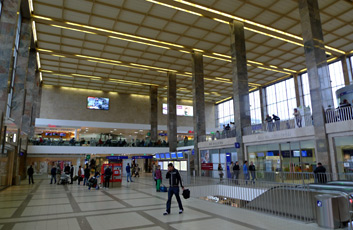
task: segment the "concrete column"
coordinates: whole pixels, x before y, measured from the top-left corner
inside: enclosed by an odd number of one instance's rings
[[[151,137],[151,141],[155,143],[158,141],[158,87],[156,86],[151,86],[150,89],[150,102],[151,108],[150,113]]]
[[[320,13],[317,0],[299,0],[299,10],[300,14],[303,37],[306,62],[308,73],[313,116],[315,133],[316,151],[316,159],[324,165],[330,170],[330,161],[328,141],[325,126],[325,122],[324,109],[334,105],[329,72],[326,57],[324,45],[323,36],[320,17]]]
[[[21,130],[27,134],[28,135],[30,134],[31,130],[30,131],[33,112],[34,97],[36,80],[36,54],[35,50],[30,50],[29,54],[29,58],[27,71],[26,88],[25,104],[24,108],[24,112],[22,117],[22,121]]]
[[[341,61],[343,73],[344,78],[344,82],[346,86],[349,85],[350,85],[350,81],[352,80],[352,72],[350,64],[350,62],[344,54],[342,57],[341,55]]]
[[[8,94],[9,80],[12,74],[13,68],[13,50],[15,39],[15,33],[17,26],[18,17],[17,13],[19,10],[20,4],[20,0],[6,0],[2,7],[2,12],[0,22],[0,67],[0,113],[2,112],[6,115],[7,102]]]
[[[298,76],[297,74],[293,74],[294,83],[295,89],[296,101],[297,107],[304,106],[303,92],[302,89],[300,82],[299,78],[298,80]]]
[[[245,45],[244,24],[235,20],[230,23],[231,47],[232,68],[233,82],[233,88],[234,114],[236,130],[236,136],[237,140],[240,144],[240,148],[237,149],[238,161],[245,161],[245,156],[244,145],[242,140],[243,136],[243,128],[247,127],[251,125],[250,115],[249,92],[247,66],[246,52]]]
[[[175,152],[177,148],[177,117],[176,108],[177,104],[176,99],[177,95],[176,94],[176,74],[172,72],[168,72],[168,93],[167,91],[168,96],[167,100],[168,108],[168,125],[167,130],[168,136],[169,148],[170,152]]]
[[[22,118],[24,110],[25,99],[26,91],[26,82],[27,72],[29,57],[29,50],[31,43],[31,21],[28,19],[23,19],[21,27],[20,41],[19,45],[17,62],[16,69],[16,73],[14,85],[14,91],[12,101],[11,116],[14,120],[17,127],[21,127],[22,123]]]
[[[265,120],[267,113],[267,105],[266,90],[264,88],[260,87],[259,88],[260,105],[261,109],[261,120],[263,124],[265,121]]]
[[[35,119],[38,118],[39,118],[40,114],[41,101],[42,93],[42,88],[40,78],[40,72],[36,72],[35,82],[34,85],[33,104],[33,111],[31,119],[30,134],[31,138],[34,134],[35,124]]]
[[[193,90],[193,112],[194,134],[194,164],[191,169],[196,171],[196,175],[200,175],[200,164],[199,166],[200,155],[198,147],[198,142],[204,142],[206,139],[205,113],[204,83],[203,59],[202,53],[198,52],[192,52],[192,70],[193,76],[192,74]]]

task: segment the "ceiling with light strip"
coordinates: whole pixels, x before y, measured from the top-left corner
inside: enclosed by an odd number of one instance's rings
[[[242,21],[245,26],[246,45],[248,64],[249,86],[251,90],[282,80],[293,74],[305,71],[305,60],[297,0],[254,0],[250,1],[238,0],[128,0],[29,0],[33,23],[34,37],[37,49],[37,59],[39,63],[44,85],[50,85],[146,95],[149,95],[149,86],[159,86],[159,96],[166,97],[167,89],[167,71],[177,73],[178,99],[192,99],[192,86],[191,51],[198,51],[204,53],[205,93],[205,101],[216,102],[232,96],[232,76],[230,58],[230,39],[228,22],[232,20]],[[319,2],[326,52],[331,61],[342,55],[350,55],[353,50],[353,5],[350,1],[320,0]]]

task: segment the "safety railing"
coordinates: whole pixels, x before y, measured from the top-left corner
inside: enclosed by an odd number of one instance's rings
[[[114,141],[109,142],[105,141],[102,143],[95,141],[94,142],[88,141],[83,142],[79,141],[72,142],[65,140],[66,141],[55,140],[43,139],[42,141],[38,140],[31,140],[27,143],[30,145],[49,146],[61,146],[92,147],[168,147],[170,143],[166,142],[121,142],[113,140]]]
[[[222,171],[223,175],[222,180],[228,180],[239,179],[253,183],[262,182],[281,183],[301,185],[305,185],[315,183],[324,183],[332,181],[341,180],[353,181],[353,173],[325,173],[303,172],[286,172],[280,171],[274,172],[260,171],[250,172],[245,175],[241,169],[238,173],[231,173],[226,171]],[[202,176],[206,178],[210,178],[214,180],[221,180],[220,173],[217,169],[212,171],[202,171]]]
[[[255,183],[245,180],[240,179],[236,180],[229,180],[227,179],[219,180],[211,178],[197,177],[193,177],[188,185],[191,191],[191,196],[239,208],[249,209],[250,210],[267,213],[273,215],[284,217],[306,222],[312,221],[315,219],[315,215],[313,211],[313,200],[307,185],[297,185],[281,183],[258,181]]]
[[[331,123],[343,121],[349,120],[353,120],[353,111],[351,106],[346,106],[348,107],[342,107],[335,109],[330,109],[326,110],[325,114],[326,116],[326,123]]]
[[[265,122],[262,124],[254,124],[250,126],[244,128],[243,131],[244,135],[249,135],[262,133],[278,131],[290,129],[299,128],[308,126],[312,126],[313,124],[312,116],[310,115],[305,115],[307,116],[303,116],[293,119],[286,120],[280,121]]]

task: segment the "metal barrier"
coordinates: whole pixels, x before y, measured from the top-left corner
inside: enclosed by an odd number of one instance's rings
[[[298,185],[258,181],[254,183],[244,180],[228,180],[228,179],[220,181],[216,179],[199,177],[194,178],[193,177],[187,187],[191,190],[191,196],[197,198],[216,201],[216,202],[230,205],[234,207],[243,208],[250,210],[267,213],[272,215],[284,217],[306,222],[313,221],[315,217],[313,210],[313,201],[308,186],[304,185]]]
[[[352,107],[348,106],[347,107],[343,107],[335,109],[330,109],[326,110],[325,114],[326,116],[326,123],[331,123],[343,121],[348,120],[353,120],[353,112]]]
[[[249,135],[262,133],[267,132],[271,132],[290,129],[299,128],[313,125],[312,117],[307,115],[308,116],[303,116],[299,119],[298,120],[294,119],[284,120],[283,121],[265,122],[261,124],[254,124],[250,126],[244,128],[243,131],[244,135]]]

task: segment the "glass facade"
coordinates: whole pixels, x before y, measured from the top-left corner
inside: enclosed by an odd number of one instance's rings
[[[329,64],[329,69],[331,80],[332,92],[334,100],[334,108],[337,108],[338,106],[336,94],[336,91],[341,88],[345,86],[344,81],[344,77],[343,72],[342,65],[341,61],[339,61]]]
[[[261,107],[260,98],[260,94],[259,90],[255,90],[257,91],[252,92],[249,94],[250,110],[251,120],[251,124],[259,124],[262,122]]]
[[[271,116],[274,114],[280,117],[281,120],[287,120],[292,117],[293,109],[296,108],[296,100],[294,80],[295,79],[291,78],[286,80],[267,87],[266,88],[266,92],[267,110],[269,115]]]
[[[225,178],[230,178],[230,174],[229,167],[232,161],[235,162],[238,160],[237,153],[235,148],[225,148],[221,149],[214,149],[202,150],[200,151],[201,159],[201,175],[203,176],[215,178],[219,178],[220,176],[220,172],[218,169],[220,163],[223,170],[224,179]]]

